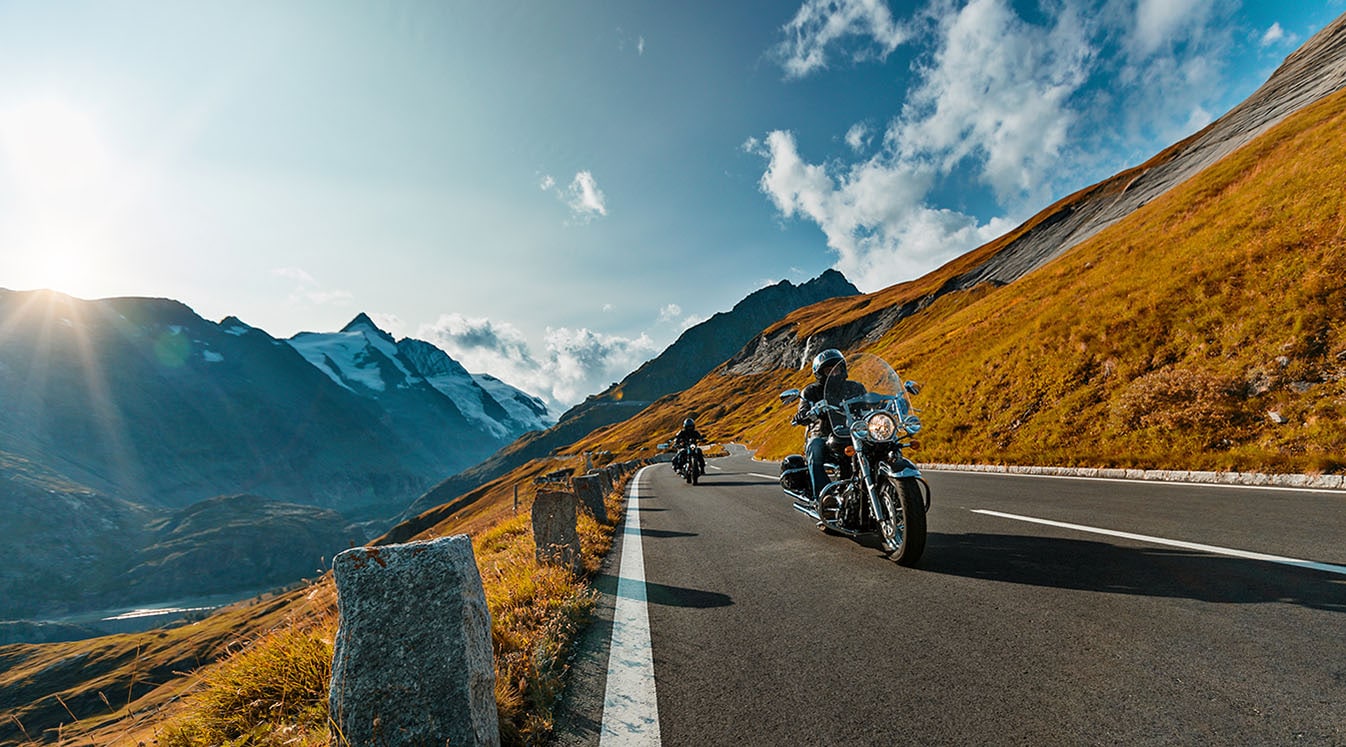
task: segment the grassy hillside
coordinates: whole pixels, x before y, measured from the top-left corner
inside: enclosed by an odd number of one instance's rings
[[[933,461],[1296,472],[1338,471],[1346,457],[1346,385],[1346,196],[1346,94],[1338,94],[1292,117],[1243,149],[1017,283],[952,293],[885,330],[867,348],[926,386],[916,401],[927,424],[918,458]],[[660,401],[638,417],[591,435],[574,448],[649,449],[689,413],[715,437],[746,442],[772,458],[799,449],[802,432],[788,425],[789,410],[774,401],[775,391],[807,382],[806,373],[781,369],[741,377],[721,368],[684,393]],[[832,301],[795,313],[782,324],[794,325],[801,340],[920,297],[940,278],[931,276],[864,297]]]
[[[231,607],[196,623],[177,628],[57,644],[0,646],[0,744],[60,743],[64,745],[153,744],[175,747],[223,744],[329,745],[326,696],[337,619],[335,587],[329,575],[300,590]],[[586,579],[600,568],[624,509],[618,489],[607,497],[608,524],[600,524],[583,511],[578,524],[585,574],[578,576],[536,563],[529,513],[537,488],[532,478],[560,468],[582,468],[581,460],[536,460],[453,505],[432,510],[380,543],[470,533],[492,620],[492,642],[497,671],[496,692],[504,744],[541,744],[551,732],[551,716],[567,668],[565,655],[597,597]],[[514,485],[520,486],[517,512],[514,503]]]

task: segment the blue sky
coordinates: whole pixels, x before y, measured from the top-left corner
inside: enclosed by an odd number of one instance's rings
[[[694,323],[783,277],[799,283],[835,266],[866,291],[916,277],[1006,231],[1061,196],[1142,161],[1243,100],[1302,42],[1346,10],[1343,0],[1297,3],[1226,0],[993,0],[722,2],[300,2],[34,2],[0,2],[0,288],[52,287],[84,298],[130,295],[172,297],[214,320],[232,314],[277,336],[335,329],[363,310],[392,332],[434,341],[474,371],[488,371],[564,406],[621,378]]]

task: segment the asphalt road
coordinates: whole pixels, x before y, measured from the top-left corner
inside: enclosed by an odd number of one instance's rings
[[[600,586],[606,591],[599,617],[580,648],[558,723],[558,744],[773,745],[1034,745],[1151,744],[1346,745],[1346,495],[1338,493],[944,472],[926,473],[934,495],[927,549],[919,568],[901,568],[885,558],[873,543],[821,534],[776,485],[777,465],[734,456],[715,460],[699,486],[686,485],[664,464],[641,472],[637,502],[645,586],[624,585],[622,595],[646,611],[657,705],[657,735],[623,733],[623,721],[603,721],[608,672],[634,656],[611,656],[612,620],[620,558],[631,536],[615,548]],[[1226,552],[1241,551],[1325,564],[1304,567]]]

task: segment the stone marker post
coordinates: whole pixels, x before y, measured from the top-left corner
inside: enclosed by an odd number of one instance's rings
[[[378,547],[356,547],[336,555],[332,566],[338,594],[339,624],[332,666],[329,706],[336,740],[354,747],[406,745],[500,745],[489,613],[469,537],[461,536]]]
[[[604,493],[602,481],[598,475],[586,475],[573,478],[572,484],[579,500],[593,515],[601,523],[607,523],[608,519],[604,502]]]
[[[582,567],[581,547],[576,527],[578,506],[576,494],[566,491],[539,490],[532,506],[532,519],[537,561],[542,564],[559,565],[578,572]]]

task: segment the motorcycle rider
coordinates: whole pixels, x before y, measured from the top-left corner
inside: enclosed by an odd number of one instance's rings
[[[705,440],[704,436],[696,430],[694,420],[689,417],[683,421],[682,429],[673,437],[672,442],[678,450],[675,455],[674,470],[681,468],[682,448],[687,447],[690,453],[696,460],[699,472],[704,475],[705,471],[704,456],[700,449],[696,448],[697,443]]]
[[[866,390],[862,384],[848,379],[844,355],[834,347],[819,352],[813,359],[812,369],[815,380],[802,390],[797,411],[791,421],[793,425],[807,425],[805,451],[812,489],[811,497],[815,502],[829,481],[824,467],[827,455],[826,440],[836,425],[844,424],[846,418],[838,413],[826,413],[824,417],[819,417],[811,412],[818,403],[825,401],[829,404],[836,405],[847,399],[865,394]]]

